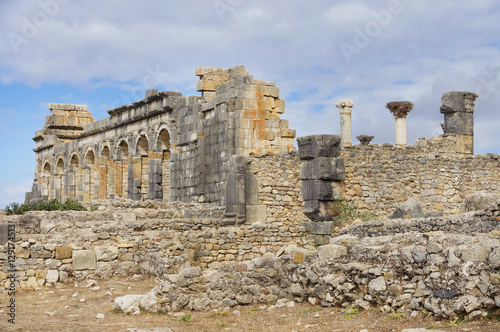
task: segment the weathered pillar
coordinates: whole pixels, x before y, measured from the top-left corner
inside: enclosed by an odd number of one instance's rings
[[[163,169],[162,168],[162,159],[149,159],[149,168],[148,187],[147,198],[150,200],[157,200],[161,201],[163,199],[162,176]]]
[[[405,147],[407,144],[406,119],[407,115],[413,108],[413,103],[408,101],[396,101],[394,102],[390,102],[385,105],[391,112],[394,115],[396,123],[396,146]]]
[[[442,98],[442,106],[440,107],[440,111],[444,116],[444,123],[442,123],[443,130],[445,134],[455,134],[457,138],[456,147],[456,153],[473,154],[474,150],[474,144],[473,140],[474,132],[474,120],[473,122],[474,103],[475,99],[479,97],[477,94],[470,92],[464,92],[452,91],[444,94]]]
[[[340,114],[340,127],[341,147],[352,146],[352,129],[351,114],[353,106],[353,101],[351,100],[343,99],[338,102],[335,106],[339,108]]]
[[[361,145],[365,145],[363,146],[369,145],[372,140],[373,140],[374,136],[366,135],[359,135],[355,137],[360,141]]]
[[[301,172],[300,176],[302,181],[301,193],[304,200],[304,214],[311,220],[310,229],[313,234],[329,235],[333,233],[335,214],[335,200],[340,200],[340,193],[339,182],[345,180],[345,171],[344,160],[341,156],[340,139],[339,135],[314,135],[310,136],[296,138],[299,149],[299,158],[304,161],[301,167]]]

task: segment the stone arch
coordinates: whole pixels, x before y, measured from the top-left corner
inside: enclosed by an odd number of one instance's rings
[[[116,146],[115,153],[114,176],[114,191],[115,195],[119,197],[128,198],[128,183],[129,175],[128,177],[129,154],[129,147],[127,141],[123,138],[118,141]]]
[[[129,153],[128,148],[128,144],[126,140],[124,139],[121,140],[117,142],[119,143],[116,146],[115,159],[118,161],[128,161],[128,158],[127,160]]]
[[[43,163],[42,173],[42,177],[50,177],[51,173],[51,165],[49,160],[45,160]]]
[[[42,197],[46,197],[47,199],[51,199],[50,187],[51,171],[51,166],[49,161],[45,160],[42,164],[42,169],[40,175],[39,184],[41,185]]]
[[[155,149],[157,153],[160,157],[159,163],[157,171],[158,174],[154,177],[155,181],[155,199],[160,199],[166,201],[168,201],[170,197],[171,179],[171,137],[169,128],[165,125],[160,125],[157,132],[156,136],[155,145]]]
[[[143,133],[139,135],[136,141],[136,143],[135,154],[138,156],[148,156],[149,148],[149,142],[145,133]]]
[[[95,162],[95,154],[93,149],[92,148],[88,148],[85,154],[84,159],[84,163],[85,165],[90,167],[91,165],[93,166]]]
[[[75,152],[70,155],[68,165],[67,182],[66,180],[67,186],[67,197],[72,200],[78,200],[79,188],[82,168],[80,166],[80,159],[78,154],[79,153]]]
[[[103,145],[101,149],[101,158],[109,159],[111,155],[110,153],[110,149],[108,145]]]
[[[100,150],[100,155],[98,173],[99,182],[98,187],[98,195],[97,193],[99,199],[107,199],[110,193],[114,192],[112,186],[114,183],[114,163],[110,158],[111,152],[109,147],[107,144],[103,144]]]
[[[135,140],[135,145],[133,161],[133,180],[134,184],[133,187],[129,188],[129,198],[136,200],[146,199],[148,195],[149,179],[149,158],[150,156],[149,143],[146,132],[144,130],[140,130]]]
[[[96,181],[97,177],[95,173],[95,162],[96,160],[94,150],[91,146],[86,151],[83,158],[83,163],[86,167],[82,170],[83,180],[83,200],[86,201],[97,198],[96,187]]]
[[[56,160],[55,166],[54,168],[53,193],[53,197],[61,201],[63,196],[64,190],[64,179],[65,167],[64,158],[60,155]]]

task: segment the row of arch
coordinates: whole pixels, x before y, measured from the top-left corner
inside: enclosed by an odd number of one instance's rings
[[[99,144],[88,145],[83,148],[78,148],[69,153],[62,151],[39,161],[39,171],[38,181],[45,196],[49,199],[55,198],[61,200],[69,199],[83,201],[94,199],[105,199],[119,197],[137,200],[146,199],[168,200],[170,190],[170,155],[171,145],[169,128],[165,125],[160,125],[156,131],[150,130],[140,130],[135,133],[121,136],[114,140],[107,140]]]

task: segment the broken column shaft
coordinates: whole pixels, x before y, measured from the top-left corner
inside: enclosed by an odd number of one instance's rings
[[[390,102],[385,105],[391,112],[394,115],[396,123],[396,146],[403,147],[407,146],[406,118],[408,114],[413,108],[413,103],[406,101],[397,101],[393,102]]]
[[[471,92],[466,92],[452,91],[444,94],[442,98],[442,105],[440,108],[440,112],[444,114],[444,124],[442,124],[443,128],[445,134],[453,134],[457,136],[456,153],[473,154],[473,148],[474,144],[473,140],[474,132],[474,121],[473,117],[474,107],[474,102],[478,95]]]
[[[353,101],[351,100],[343,99],[338,102],[335,106],[339,108],[340,114],[340,129],[341,143],[341,147],[352,146],[352,129],[351,114],[353,106]]]

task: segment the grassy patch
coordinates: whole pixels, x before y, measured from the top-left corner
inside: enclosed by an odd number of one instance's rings
[[[27,205],[29,204],[12,203],[5,207],[5,211],[6,215],[22,215],[29,211],[84,211],[88,211],[82,204],[76,201],[68,200],[63,203],[56,199],[49,200],[51,201]]]
[[[319,308],[315,308],[315,309],[304,310],[304,311],[299,312],[299,314],[304,315],[305,315],[321,311],[323,309]]]
[[[179,318],[179,321],[184,322],[191,322],[192,320],[192,314],[188,313],[185,314]]]
[[[458,316],[458,317],[451,321],[447,323],[447,326],[450,327],[454,327],[465,321],[465,316],[466,315],[462,314]]]
[[[404,318],[406,315],[406,313],[390,313],[388,316],[392,319],[394,320],[398,320]]]
[[[357,308],[353,308],[349,309],[344,309],[341,311],[344,315],[344,320],[350,320],[352,319],[351,315],[355,315],[359,313],[359,309]]]

